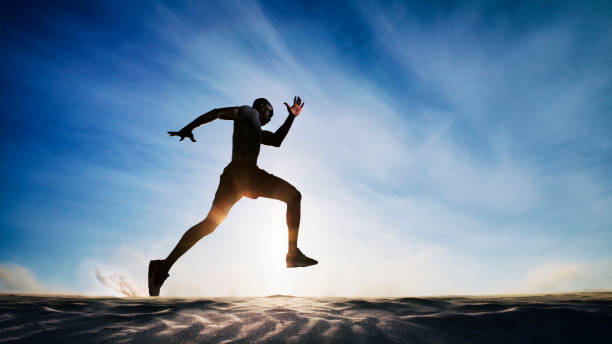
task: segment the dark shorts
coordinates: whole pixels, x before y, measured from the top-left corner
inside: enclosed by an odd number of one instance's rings
[[[219,185],[214,198],[213,205],[218,205],[226,207],[232,205],[244,196],[254,199],[261,197],[277,199],[287,202],[292,198],[299,194],[298,190],[286,181],[269,173],[253,164],[245,164],[231,162],[224,170],[220,178]]]

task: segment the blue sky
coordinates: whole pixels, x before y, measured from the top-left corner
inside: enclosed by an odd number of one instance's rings
[[[231,157],[231,123],[219,120],[195,130],[196,144],[169,139],[164,132],[179,129],[198,115],[216,107],[250,104],[258,96],[271,100],[277,113],[269,125],[274,130],[286,117],[282,103],[299,94],[307,103],[281,148],[262,147],[259,166],[293,183],[303,194],[300,247],[321,262],[315,269],[284,270],[285,236],[283,204],[270,200],[241,200],[214,234],[204,239],[175,265],[164,291],[168,295],[264,295],[275,294],[357,296],[504,293],[607,289],[612,288],[612,97],[612,7],[605,2],[448,2],[443,5],[406,2],[207,2],[148,2],[137,3],[20,3],[19,7],[2,6],[2,134],[0,278],[2,290],[116,294],[123,283],[143,292],[148,259],[165,257],[184,231],[207,213],[222,170]]]

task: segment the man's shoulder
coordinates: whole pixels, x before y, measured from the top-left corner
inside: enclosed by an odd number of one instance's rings
[[[242,119],[250,120],[254,120],[258,119],[259,115],[257,111],[250,106],[246,105],[245,105],[238,107],[239,111],[239,117]]]

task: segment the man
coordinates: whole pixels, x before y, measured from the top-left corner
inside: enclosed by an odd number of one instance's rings
[[[284,180],[266,172],[256,166],[261,144],[280,147],[294,120],[300,113],[304,105],[299,97],[295,97],[292,107],[285,103],[289,114],[283,125],[275,133],[260,129],[271,120],[273,108],[269,101],[263,98],[256,99],[252,107],[246,106],[215,109],[200,116],[178,132],[167,132],[171,136],[179,136],[181,142],[186,137],[195,142],[192,130],[217,118],[234,121],[232,159],[223,172],[210,210],[206,218],[186,231],[174,249],[165,260],[152,260],[149,265],[148,276],[149,295],[158,296],[162,285],[168,276],[168,272],[175,262],[190,248],[203,237],[211,233],[224,219],[233,205],[243,196],[255,199],[261,196],[284,201],[287,205],[286,219],[288,228],[288,252],[286,256],[287,268],[304,267],[317,264],[317,261],[306,256],[297,248],[297,242],[300,219],[300,208],[301,194],[297,189]]]

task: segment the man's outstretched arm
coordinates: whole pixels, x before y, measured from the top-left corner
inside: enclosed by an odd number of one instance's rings
[[[289,113],[287,118],[283,124],[273,133],[269,131],[262,131],[262,144],[279,147],[283,141],[292,125],[295,118],[300,114],[301,110],[305,103],[301,102],[301,97],[294,97],[294,103],[291,107],[286,103],[284,103]]]
[[[192,130],[202,125],[212,121],[218,118],[229,120],[233,120],[238,119],[238,107],[227,107],[225,108],[214,109],[200,116],[179,131],[178,132],[170,131],[167,133],[171,136],[179,136],[181,142],[186,137],[190,138],[192,142],[196,142],[195,138],[194,140]]]

